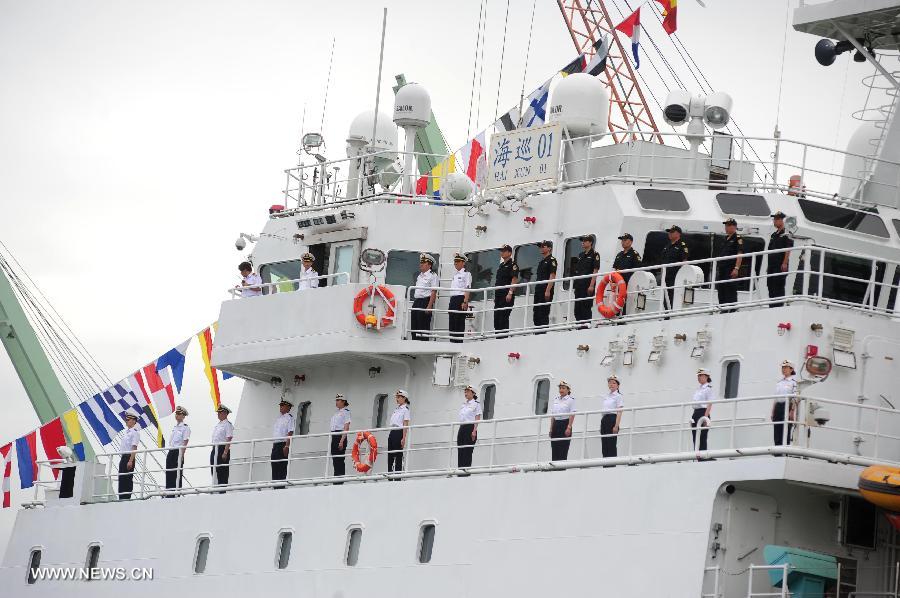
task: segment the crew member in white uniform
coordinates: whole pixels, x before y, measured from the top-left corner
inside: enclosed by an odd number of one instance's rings
[[[450,342],[461,343],[464,337],[466,313],[469,308],[470,291],[472,284],[472,274],[464,269],[467,258],[466,254],[457,253],[454,258],[455,271],[451,281],[451,289],[449,307],[449,324]]]
[[[298,283],[298,290],[302,290],[316,288],[319,286],[319,274],[313,267],[315,258],[312,254],[307,252],[302,255],[301,258],[302,265]]]
[[[134,414],[129,412],[125,416],[125,421],[127,428],[120,445],[123,454],[121,454],[118,471],[118,495],[120,500],[130,500],[133,488],[133,473],[135,466],[135,453],[140,443],[140,430],[136,425],[139,418]]]
[[[460,424],[457,437],[458,453],[458,468],[467,468],[471,466],[474,446],[477,441],[477,431],[478,423],[482,418],[483,410],[474,389],[470,386],[466,386],[464,390],[465,400],[459,411],[458,417]]]
[[[411,340],[428,340],[418,331],[431,331],[432,312],[437,296],[436,288],[440,286],[440,281],[438,276],[432,269],[434,265],[434,258],[426,253],[421,253],[419,263],[420,270],[415,283],[413,309],[411,313]]]
[[[794,364],[788,360],[784,360],[781,364],[782,379],[776,384],[775,393],[777,397],[772,405],[771,420],[773,421],[774,445],[779,446],[791,443],[793,424],[787,424],[787,434],[786,438],[784,420],[793,421],[795,417],[795,400],[792,395],[796,394],[798,389]]]
[[[410,419],[409,400],[407,391],[402,389],[398,389],[395,395],[397,406],[390,416],[390,429],[388,440],[388,472],[398,472],[403,471],[403,453],[406,443]]]
[[[571,394],[571,388],[566,381],[562,380],[558,384],[559,394],[550,404],[549,411],[552,416],[550,431],[552,461],[566,461],[571,441],[572,432],[575,416],[575,399]]]
[[[698,421],[704,417],[709,418],[712,406],[710,402],[714,399],[714,395],[711,385],[711,377],[709,373],[706,369],[699,369],[697,372],[697,378],[700,386],[694,393],[692,398],[694,406],[692,417],[692,436],[693,446],[697,446],[697,450],[703,451],[707,450],[708,422],[703,422],[701,426],[700,436],[699,447],[697,444],[697,433]]]
[[[607,378],[608,388],[608,394],[604,398],[602,407],[603,415],[601,419],[601,448],[603,457],[617,457],[617,436],[619,431],[624,403],[620,388],[620,382],[614,374]]]
[[[174,413],[176,421],[171,433],[166,456],[166,489],[180,489],[182,485],[184,455],[191,433],[191,428],[183,421],[188,414],[188,410],[181,406],[177,406]],[[166,494],[171,498],[179,495],[173,494]]]
[[[230,444],[234,435],[234,426],[227,418],[231,411],[227,406],[221,404],[217,410],[218,423],[213,428],[211,439],[211,443],[215,445],[211,448],[210,457],[213,485],[227,485],[229,481],[230,467]]]
[[[333,469],[333,476],[340,477],[345,475],[345,457],[347,442],[347,432],[349,431],[351,422],[351,412],[349,408],[349,402],[345,399],[343,394],[337,394],[335,398],[336,411],[330,421],[331,440],[330,445],[330,454],[332,455]],[[336,486],[344,482],[335,482]]]
[[[273,481],[283,480],[287,479],[288,462],[287,458],[290,450],[290,443],[295,427],[294,417],[290,412],[293,406],[290,401],[282,399],[279,404],[280,416],[275,420],[272,437],[278,439],[273,442],[271,454],[271,468]],[[274,486],[279,489],[285,486]]]
[[[242,278],[240,285],[236,288],[240,289],[240,293],[242,297],[252,297],[262,295],[262,282],[260,276],[252,271],[252,265],[246,261],[239,264],[239,270]]]

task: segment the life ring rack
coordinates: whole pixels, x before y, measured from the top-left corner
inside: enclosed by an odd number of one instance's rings
[[[353,306],[354,315],[359,323],[368,329],[381,329],[393,325],[395,319],[397,306],[396,298],[390,289],[383,285],[375,285],[373,284],[363,289],[355,296]],[[386,308],[385,313],[379,321],[377,317],[374,313],[367,313],[363,306],[367,300],[374,299],[375,295],[379,297],[386,303]]]
[[[377,440],[371,432],[365,431],[361,431],[357,433],[355,441],[352,448],[351,455],[355,469],[361,473],[365,473],[371,470],[377,458],[378,450]],[[369,453],[366,461],[360,461],[360,445],[364,442],[368,443],[369,447]]]
[[[596,289],[595,300],[599,313],[605,318],[610,319],[614,317],[620,313],[624,307],[627,296],[627,284],[621,274],[617,270],[604,275]],[[613,305],[609,305],[604,302],[605,291],[610,284],[616,284],[615,297]]]

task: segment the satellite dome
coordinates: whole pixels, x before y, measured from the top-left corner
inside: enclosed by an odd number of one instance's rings
[[[399,89],[395,96],[393,122],[400,127],[424,127],[428,125],[431,119],[431,101],[430,96],[424,87],[416,83],[408,83]]]
[[[359,144],[364,147],[368,147],[373,151],[388,151],[393,152],[397,151],[398,139],[398,131],[388,115],[382,113],[378,114],[376,137],[374,143],[371,139],[375,117],[375,110],[367,110],[357,115],[351,123],[347,138],[347,144]]]
[[[473,194],[475,190],[472,182],[467,175],[457,172],[452,172],[445,177],[440,185],[441,197],[448,198],[457,201],[465,201]]]
[[[575,73],[564,78],[555,86],[550,99],[550,111],[548,121],[553,123],[557,122],[563,124],[572,136],[580,136],[607,133],[609,108],[609,95],[601,81],[596,77],[583,73]]]

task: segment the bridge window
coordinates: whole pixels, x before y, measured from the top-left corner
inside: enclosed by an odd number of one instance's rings
[[[353,527],[349,529],[347,539],[347,544],[345,552],[345,563],[349,566],[356,566],[358,562],[359,552],[361,543],[362,531],[361,527]]]
[[[867,292],[872,271],[873,261],[864,258],[826,253],[824,257],[824,275],[822,283],[822,296],[827,299],[860,304],[868,302]],[[812,250],[810,259],[809,294],[818,294],[819,284],[818,275],[821,252]],[[872,302],[877,306],[879,298],[886,267],[885,262],[875,262],[875,270]],[[794,294],[802,293],[802,276],[796,276]]]
[[[208,553],[210,545],[210,537],[206,535],[199,537],[196,542],[193,567],[193,572],[196,574],[202,574],[206,571]]]
[[[723,365],[724,377],[723,375],[724,383],[723,388],[724,398],[736,398],[739,394],[740,368],[740,361],[736,359],[725,361]]]
[[[300,260],[294,260],[262,265],[258,271],[263,283],[276,283],[274,287],[264,287],[263,294],[267,294],[275,292],[289,292],[297,289],[297,283],[283,282],[299,279],[302,265]]]
[[[702,260],[712,258],[717,248],[725,241],[725,235],[716,233],[683,233],[682,238],[689,250],[688,260]],[[662,251],[669,242],[667,233],[663,231],[653,231],[648,233],[645,242],[642,266],[654,266],[660,264]],[[743,249],[745,254],[765,250],[765,241],[757,237],[742,237],[744,242]],[[740,276],[746,277],[750,270],[751,258],[745,258],[742,262]],[[710,280],[710,263],[697,264],[703,272],[706,280]],[[756,261],[756,274],[760,273],[764,258],[757,256]],[[749,281],[740,281],[738,290],[749,290]]]
[[[393,285],[411,286],[415,284],[416,279],[420,272],[419,267],[420,254],[424,252],[414,251],[393,250],[388,252],[385,279],[386,284]],[[439,273],[439,254],[427,252],[434,258],[435,263],[431,270]]]
[[[638,201],[641,207],[646,210],[651,210],[681,212],[687,212],[690,208],[689,204],[685,196],[681,191],[657,189],[638,189],[636,193]]]
[[[297,417],[296,421],[297,421],[295,433],[299,435],[307,435],[309,432],[311,413],[311,401],[303,401],[298,406]]]
[[[892,222],[896,231],[898,236],[900,236],[900,220],[896,219],[892,219]]]
[[[494,286],[497,267],[500,262],[500,253],[498,248],[477,252],[468,253],[468,260],[465,267],[472,275],[473,280],[472,285],[473,289],[479,289]],[[483,294],[473,294],[472,298],[476,300],[486,299]]]
[[[540,251],[536,243],[534,244],[522,245],[515,248],[514,259],[519,268],[519,283],[534,281],[538,264],[542,258]],[[524,295],[525,291],[525,287],[521,287],[516,290],[516,295]],[[533,295],[533,286],[531,292]]]
[[[36,570],[40,567],[42,553],[42,549],[38,548],[33,548],[30,553],[28,562],[27,585],[33,585],[37,580]]]
[[[758,195],[731,193],[718,193],[716,196],[717,202],[723,214],[734,216],[757,216],[768,217],[770,214],[770,209],[764,197]]]
[[[375,397],[373,407],[373,427],[379,428],[384,427],[386,417],[388,394],[377,394]]]
[[[542,415],[548,413],[550,384],[550,380],[546,378],[541,378],[534,381],[534,413],[537,415]]]
[[[802,198],[798,198],[798,203],[805,217],[812,222],[825,225],[883,238],[889,238],[889,233],[882,219],[875,213],[860,211],[824,203],[817,202]]]
[[[482,389],[481,398],[483,406],[483,419],[488,420],[493,418],[494,414],[496,391],[496,385],[492,383],[482,385]]]
[[[427,563],[431,561],[434,543],[436,527],[434,523],[425,523],[420,528],[418,543],[418,559],[419,563]]]
[[[289,564],[292,544],[293,532],[291,531],[281,531],[278,536],[276,556],[276,564],[278,569],[282,570],[287,568]]]
[[[579,256],[583,250],[582,243],[579,236],[571,238],[565,240],[565,255],[563,261],[563,277],[567,277],[574,276],[575,269],[575,265]],[[563,289],[568,290],[570,285],[570,281],[563,281]],[[595,251],[596,249],[596,241],[595,243]]]

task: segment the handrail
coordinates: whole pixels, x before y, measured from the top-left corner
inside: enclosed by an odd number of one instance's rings
[[[260,295],[245,297],[242,296],[242,291],[249,287],[232,287],[227,290],[232,299],[245,298],[249,298],[285,292],[295,292],[301,289],[296,288],[286,291],[280,289],[284,285],[291,284],[292,286],[296,283],[307,282],[310,280],[327,281],[333,279],[343,278],[347,281],[341,284],[350,284],[350,274],[346,272],[337,272],[339,273],[326,274],[313,277],[298,279],[282,280],[277,282],[261,283],[251,288],[261,288]]]

